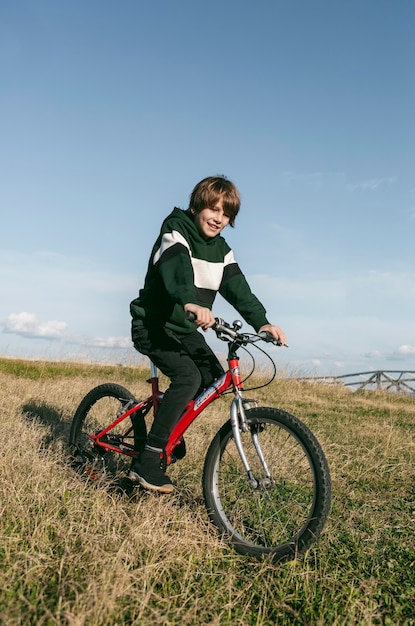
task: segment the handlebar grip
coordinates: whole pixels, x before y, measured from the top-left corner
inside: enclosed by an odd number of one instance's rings
[[[188,311],[186,312],[185,313],[185,319],[191,322],[195,322],[197,318],[197,317],[193,312],[189,311]]]
[[[282,342],[281,341],[274,338],[272,334],[267,331],[263,331],[258,334],[258,336],[263,340],[266,342],[273,343],[278,346],[282,346]]]
[[[215,317],[215,323],[212,328],[215,330],[219,327],[222,326],[226,328],[230,328],[230,327],[223,319]],[[185,312],[185,319],[191,322],[195,322],[197,318],[196,314],[190,311],[186,311],[188,312]]]

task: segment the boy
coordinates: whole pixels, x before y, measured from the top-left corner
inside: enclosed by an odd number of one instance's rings
[[[165,445],[174,426],[188,402],[223,373],[223,368],[197,328],[207,331],[215,322],[211,309],[217,292],[223,296],[257,332],[265,330],[286,345],[286,338],[282,330],[268,322],[265,309],[252,292],[221,232],[229,224],[232,228],[240,207],[239,192],[232,182],[221,175],[203,179],[193,189],[187,211],[176,208],[164,221],[150,257],[144,286],[130,306],[132,318],[132,337],[135,348],[141,353],[149,356],[152,361],[170,380],[170,385],[159,407],[148,437],[147,444],[139,459],[133,460],[129,476],[132,481],[139,482],[144,488],[163,493],[172,493],[174,487],[170,479],[161,469],[160,462]],[[196,314],[196,322],[190,322],[185,318],[186,311]]]

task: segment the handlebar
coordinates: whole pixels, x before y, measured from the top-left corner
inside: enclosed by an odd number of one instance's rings
[[[220,339],[227,340],[225,337],[229,337],[233,340],[241,344],[255,343],[260,340],[279,346],[282,346],[281,341],[274,338],[272,334],[267,331],[263,331],[257,334],[245,334],[238,332],[242,327],[242,322],[235,320],[232,325],[232,326],[221,318],[215,317],[215,323],[212,328]],[[192,322],[196,322],[196,315],[192,312],[188,311],[185,314],[186,319]]]

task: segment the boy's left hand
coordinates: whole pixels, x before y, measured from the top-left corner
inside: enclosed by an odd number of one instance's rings
[[[282,345],[287,347],[288,346],[286,337],[283,331],[277,326],[269,324],[266,324],[260,328],[258,332],[260,332],[265,331],[269,333],[276,339],[281,342]]]

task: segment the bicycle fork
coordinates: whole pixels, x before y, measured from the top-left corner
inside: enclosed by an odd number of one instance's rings
[[[247,478],[248,482],[253,489],[265,489],[270,487],[274,482],[268,468],[258,437],[258,433],[249,428],[246,417],[244,403],[248,402],[243,397],[239,392],[231,403],[230,412],[230,418],[235,444],[247,474]],[[265,474],[264,478],[256,477],[250,465],[244,450],[241,436],[241,432],[250,432],[251,439]]]

